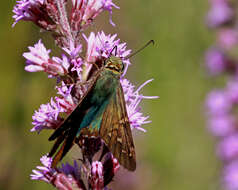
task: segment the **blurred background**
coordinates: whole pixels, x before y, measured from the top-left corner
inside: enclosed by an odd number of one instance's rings
[[[164,0],[132,0],[128,1],[113,1],[120,6],[120,10],[113,9],[113,20],[116,24],[115,28],[109,24],[108,14],[102,14],[96,21],[95,27],[90,28],[90,30],[103,30],[107,33],[118,33],[118,37],[123,41],[127,42],[129,48],[135,50],[153,38],[155,45],[148,47],[131,59],[132,64],[126,76],[137,86],[149,79],[154,78],[153,82],[146,86],[143,90],[143,95],[159,95],[159,99],[143,101],[142,105],[145,115],[149,115],[152,123],[145,125],[146,133],[138,132],[134,133],[138,166],[136,173],[122,172],[116,177],[121,179],[119,184],[116,180],[112,185],[113,189],[133,189],[142,190],[146,189],[157,190],[219,190],[220,164],[215,155],[214,139],[210,136],[206,129],[204,111],[204,101],[206,94],[213,85],[203,67],[203,60],[204,52],[212,42],[212,34],[206,27],[204,23],[206,12],[208,8],[208,0],[182,0],[178,1]],[[55,93],[54,87],[55,81],[50,79],[43,73],[28,73],[24,71],[24,60],[22,56],[23,52],[27,51],[27,47],[36,43],[40,37],[48,49],[57,49],[48,33],[41,33],[31,22],[20,22],[13,29],[11,26],[13,22],[11,11],[16,1],[0,1],[0,40],[1,44],[0,49],[1,64],[0,75],[0,190],[30,189],[39,190],[53,189],[53,187],[43,182],[34,181],[30,180],[31,170],[40,164],[39,158],[50,150],[51,145],[47,140],[51,132],[43,131],[40,135],[30,132],[33,112],[43,103],[47,103]],[[54,50],[51,55],[59,53],[58,49]]]

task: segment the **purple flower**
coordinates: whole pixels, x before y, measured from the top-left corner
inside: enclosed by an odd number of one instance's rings
[[[73,111],[79,101],[71,95],[71,91],[73,87],[73,85],[67,85],[63,82],[62,81],[62,85],[55,88],[59,91],[56,93],[60,96],[59,97],[55,97],[55,102],[51,97],[51,102],[47,104],[43,104],[41,105],[39,110],[35,112],[33,116],[32,115],[33,122],[31,123],[35,126],[31,129],[32,132],[37,131],[38,133],[42,130],[45,129],[55,129],[60,125],[63,120],[64,119],[59,116],[59,113],[65,112],[63,113],[69,114]],[[83,92],[81,91],[80,92],[82,97]]]
[[[110,22],[114,27],[114,23],[111,20],[112,10],[112,6],[118,9],[120,8],[113,3],[112,4],[112,0],[72,0],[73,6],[71,13],[71,25],[73,30],[78,31],[79,31],[89,25],[101,12],[105,10],[109,11],[110,15]]]
[[[82,76],[83,68],[84,63],[82,59],[80,57],[78,58],[72,59],[71,62],[73,66],[71,70],[72,71],[76,71],[78,76],[78,79],[81,80],[82,80]]]
[[[31,129],[31,132],[37,131],[38,133],[41,132],[42,129],[55,129],[61,123],[63,119],[60,116],[59,118],[59,113],[64,111],[60,105],[56,102],[52,98],[50,103],[41,105],[38,111],[35,111],[34,115],[32,116],[33,122],[31,123],[35,126]]]
[[[127,107],[127,111],[131,127],[145,132],[146,130],[142,128],[141,129],[141,125],[152,122],[147,120],[150,117],[146,116],[143,116],[142,112],[141,114],[141,108],[139,107],[139,103],[140,103],[142,99],[152,99],[159,98],[156,96],[144,96],[141,94],[139,94],[139,91],[147,84],[153,80],[149,80],[142,84],[138,89],[134,91],[134,87],[135,88],[127,79],[121,79],[121,83],[124,93],[126,103]]]
[[[227,28],[229,29],[224,29],[219,32],[218,37],[218,41],[221,47],[228,49],[229,49],[235,46],[236,44],[237,46],[238,40],[238,34],[237,29],[231,29]]]
[[[74,161],[74,165],[72,167],[69,163],[64,164],[59,168],[54,168],[56,169],[51,168],[52,158],[47,157],[47,154],[40,159],[40,160],[43,165],[44,166],[36,166],[37,170],[32,170],[33,174],[30,175],[31,179],[33,180],[37,180],[44,181],[51,184],[60,190],[71,190],[74,188],[83,190],[87,190],[86,189],[83,182],[81,178],[80,169],[76,161]]]
[[[232,8],[231,8],[226,0],[215,0],[211,1],[211,7],[208,13],[207,18],[207,23],[209,27],[217,27],[230,21],[233,17],[233,12]]]
[[[222,115],[228,113],[230,110],[232,105],[227,95],[224,91],[220,90],[214,90],[208,94],[206,101],[206,106],[208,110],[208,113],[212,115]]]
[[[71,40],[68,48],[64,47],[62,49],[69,55],[71,59],[77,58],[82,51],[82,44],[79,44],[76,48],[73,42]]]
[[[65,113],[69,114],[73,111],[76,106],[78,102],[76,102],[76,101],[71,94],[71,91],[73,87],[73,85],[66,85],[63,81],[62,84],[60,87],[56,87],[57,91],[58,90],[57,94],[61,95],[60,96],[55,98],[57,102],[61,109],[61,112],[65,112]]]
[[[36,21],[38,17],[39,16],[32,11],[35,10],[40,10],[43,4],[43,0],[37,0],[33,1],[27,0],[19,0],[15,6],[13,10],[13,13],[16,14],[12,17],[16,20],[15,21],[13,25],[14,26],[19,20],[32,21]]]
[[[61,167],[58,168],[58,171],[65,174],[67,176],[73,175],[71,176],[73,176],[75,180],[80,181],[81,179],[80,168],[77,163],[78,162],[74,160],[74,164],[72,165],[70,165],[70,164],[66,162],[66,164],[62,164]]]
[[[47,156],[47,155],[43,156],[42,156],[40,160],[43,165],[44,166],[39,166],[35,167],[39,170],[32,170],[33,174],[30,175],[31,179],[34,180],[39,180],[44,181],[48,183],[50,183],[55,172],[56,172],[54,168],[53,170],[51,167],[52,159],[48,157]]]
[[[27,21],[31,21],[33,22],[40,27],[46,30],[53,30],[56,28],[56,24],[52,21],[54,20],[58,20],[54,18],[58,15],[57,11],[54,7],[53,2],[49,3],[44,0],[19,0],[13,9],[13,14],[14,12],[13,18],[15,21],[12,26],[14,27],[16,23],[20,21],[21,20]]]
[[[98,190],[102,189],[104,186],[104,182],[103,169],[103,165],[102,163],[98,161],[94,161],[92,164],[91,173],[91,178],[90,176],[91,184],[93,189]]]
[[[237,158],[238,154],[238,136],[237,134],[233,134],[233,135],[227,137],[223,139],[221,143],[218,146],[218,153],[223,160],[228,160],[226,161],[232,160],[236,158]]]
[[[63,56],[63,59],[56,58],[50,59],[49,54],[51,50],[47,50],[41,41],[40,39],[39,42],[32,47],[29,47],[30,52],[24,53],[23,55],[27,60],[25,70],[29,72],[45,71],[46,72],[51,75],[56,76],[62,76],[67,74],[68,73],[68,69],[70,64],[65,56]]]
[[[231,102],[237,104],[238,102],[238,81],[235,77],[235,79],[228,81],[228,83],[226,89],[226,93]]]
[[[237,190],[238,188],[238,161],[233,161],[235,162],[232,162],[224,168],[224,185],[227,190]]]
[[[205,63],[207,68],[209,72],[209,74],[213,75],[217,75],[223,72],[225,72],[224,71],[226,67],[226,60],[225,56],[223,52],[215,48],[212,48],[208,50],[205,56]]]
[[[85,35],[84,37],[87,42],[87,51],[86,58],[87,62],[95,62],[98,58],[102,57],[107,58],[112,54],[113,56],[115,52],[112,52],[112,51],[117,45],[117,49],[116,56],[122,58],[123,58],[129,55],[131,51],[132,50],[126,50],[126,43],[120,43],[120,39],[116,39],[117,35],[118,34],[110,35],[104,35],[106,34],[102,31],[103,32],[98,32],[96,36],[94,32],[91,32],[88,38]],[[130,63],[129,60],[123,60],[123,62],[128,64]]]
[[[220,116],[208,118],[210,119],[209,120],[208,125],[209,129],[214,136],[221,137],[228,136],[226,135],[232,134],[233,131],[234,133],[234,118],[228,115],[218,115]]]
[[[84,37],[87,43],[87,50],[86,57],[85,59],[87,63],[85,63],[87,68],[87,73],[89,72],[92,66],[92,64],[86,64],[88,63],[97,62],[95,61],[100,60],[104,59],[104,60],[110,56],[115,54],[116,53],[116,56],[121,58],[123,59],[123,63],[126,64],[126,68],[130,63],[129,59],[124,60],[123,58],[124,58],[130,54],[131,50],[127,50],[126,47],[126,43],[120,43],[120,39],[116,39],[117,35],[118,34],[110,35],[106,35],[103,31],[96,34],[98,35],[95,35],[95,33],[91,32],[88,38],[85,35]],[[117,48],[117,52],[113,52],[112,51],[116,46]]]

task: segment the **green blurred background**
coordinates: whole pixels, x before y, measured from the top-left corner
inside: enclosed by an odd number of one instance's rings
[[[134,84],[139,85],[148,79],[155,78],[153,82],[143,89],[143,95],[159,95],[161,99],[151,100],[145,100],[142,104],[144,113],[149,115],[153,122],[145,126],[147,133],[136,132],[135,138],[138,166],[136,173],[124,172],[120,174],[121,183],[114,182],[114,189],[189,190],[219,190],[220,164],[215,155],[215,141],[206,130],[203,104],[206,94],[213,85],[212,79],[207,77],[203,65],[203,54],[212,42],[212,33],[204,26],[204,19],[208,6],[208,0],[182,0],[178,1],[166,0],[132,0],[128,1],[113,1],[122,8],[118,10],[114,9],[113,21],[118,25],[114,28],[108,24],[108,14],[102,14],[96,21],[95,27],[90,28],[94,30],[103,30],[107,33],[118,33],[120,39],[128,43],[128,47],[134,50],[140,47],[146,42],[151,39],[155,40],[156,44],[147,48],[131,59],[133,64],[129,69],[127,76]],[[24,71],[24,60],[21,54],[26,51],[28,46],[36,43],[41,37],[47,48],[55,48],[54,42],[47,33],[39,33],[39,29],[29,22],[19,22],[14,29],[10,27],[13,22],[11,11],[16,1],[10,1],[1,1],[0,21],[0,54],[1,59],[0,82],[0,190],[30,189],[39,190],[54,189],[43,182],[31,181],[29,177],[32,169],[39,164],[39,158],[49,150],[51,146],[47,140],[51,132],[44,132],[39,135],[30,132],[33,111],[39,108],[40,104],[48,102],[51,96],[55,95],[54,86],[54,80],[50,79],[43,73],[28,73]]]

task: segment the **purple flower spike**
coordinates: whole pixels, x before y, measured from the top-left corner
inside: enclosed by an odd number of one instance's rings
[[[215,48],[212,48],[208,50],[206,54],[205,59],[206,66],[208,70],[209,74],[213,75],[217,75],[223,73],[226,67],[226,60],[225,56],[223,52]]]
[[[108,63],[109,58],[117,57],[119,61],[123,62],[125,68],[116,76],[111,76],[114,72],[109,73],[109,78],[112,77],[121,83],[123,90],[129,122],[131,127],[143,131],[142,125],[150,122],[148,120],[149,116],[144,116],[139,105],[143,99],[150,99],[159,98],[156,96],[145,96],[141,93],[141,89],[152,80],[147,81],[137,88],[126,79],[124,77],[130,64],[131,64],[129,59],[131,51],[127,49],[127,44],[122,42],[117,38],[117,34],[110,34],[106,35],[103,31],[96,33],[91,32],[87,38],[82,32],[95,20],[98,15],[104,11],[109,13],[110,17],[109,21],[114,27],[115,25],[112,21],[112,8],[120,9],[110,0],[18,0],[13,10],[15,23],[14,21],[13,27],[19,20],[27,21],[31,21],[45,31],[50,31],[57,46],[63,51],[61,57],[50,57],[51,50],[47,49],[40,39],[34,46],[28,47],[29,51],[22,54],[26,61],[25,70],[29,72],[37,72],[42,71],[48,74],[48,78],[54,78],[56,81],[57,96],[51,99],[49,103],[41,105],[39,109],[34,112],[32,123],[34,127],[30,130],[40,133],[44,129],[52,129],[57,131],[49,138],[56,141],[50,153],[53,158],[43,156],[40,160],[43,166],[37,166],[35,170],[32,170],[31,179],[47,182],[59,190],[85,190],[89,189],[98,190],[107,190],[107,186],[113,179],[120,166],[119,162],[123,164],[128,170],[135,170],[134,158],[126,163],[122,161],[120,156],[113,157],[110,144],[106,143],[106,139],[102,137],[100,131],[95,130],[91,133],[90,125],[98,124],[100,128],[101,123],[96,121],[102,113],[98,101],[103,105],[107,98],[111,98],[112,96],[104,98],[104,93],[99,93],[99,100],[92,100],[100,82],[102,73],[108,69],[104,63]],[[82,151],[82,159],[79,158],[81,165],[79,166],[75,160],[73,166],[67,163],[57,167],[58,163],[75,143]],[[67,130],[67,124],[74,122],[75,117],[84,117],[78,120],[78,124],[87,124],[86,129],[77,128],[70,126]],[[81,44],[83,36],[86,42]],[[95,118],[90,117],[91,114],[95,114]],[[111,91],[105,94],[111,95]],[[84,43],[87,47],[82,47]],[[90,120],[86,119],[89,115]],[[86,50],[86,54],[82,53]]]
[[[56,58],[50,59],[49,54],[51,50],[47,50],[41,41],[40,39],[39,42],[32,47],[29,47],[30,52],[24,53],[23,55],[27,60],[25,70],[29,72],[45,71],[46,72],[51,75],[56,76],[60,75],[61,76],[66,75],[68,72],[69,63],[68,63],[66,58],[64,56],[62,61],[58,58]]]

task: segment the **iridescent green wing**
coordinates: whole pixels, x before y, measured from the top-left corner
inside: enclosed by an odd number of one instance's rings
[[[129,121],[127,113],[123,90],[120,83],[117,88],[116,93],[112,96],[110,101],[103,114],[99,134],[101,138],[102,138],[109,149],[112,153],[115,158],[117,158],[120,164],[129,170],[134,171],[136,168],[136,160],[135,149]]]
[[[63,158],[73,145],[73,144],[78,132],[80,124],[85,115],[87,111],[90,107],[88,106],[86,98],[92,90],[101,72],[101,70],[99,70],[91,79],[90,84],[87,91],[80,100],[80,101],[77,106],[72,112],[65,120],[54,132],[49,138],[49,141],[56,140],[49,154],[49,157],[51,157],[56,153],[53,159],[52,166],[52,167],[56,167],[57,163]],[[58,149],[61,144],[61,146],[59,150]],[[58,150],[57,154],[56,152]]]

